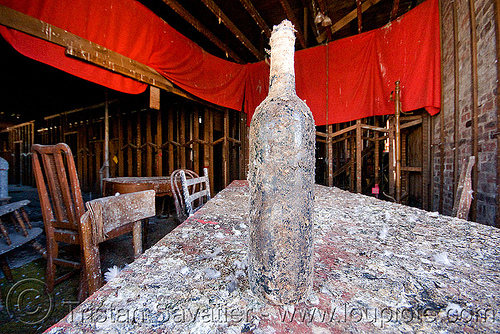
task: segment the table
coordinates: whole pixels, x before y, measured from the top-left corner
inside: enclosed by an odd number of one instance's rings
[[[271,306],[253,297],[248,284],[246,262],[247,248],[248,187],[246,181],[234,181],[201,209],[142,255],[118,276],[81,304],[50,329],[49,333],[82,332],[92,330],[109,332],[232,333],[248,332],[257,333],[320,333],[345,332],[356,333],[379,332],[500,332],[500,233],[498,229],[361,195],[323,186],[315,186],[314,253],[315,259],[314,286],[306,301],[294,306]]]
[[[167,195],[172,196],[170,181],[170,176],[156,176],[152,177],[127,177],[105,178],[103,180],[103,196],[109,196],[113,195],[120,190],[125,188],[132,189],[135,187],[136,191],[153,189],[156,193],[157,198],[158,197]],[[122,191],[122,193],[128,192],[130,191]]]

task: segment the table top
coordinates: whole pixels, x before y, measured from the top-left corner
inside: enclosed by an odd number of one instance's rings
[[[126,177],[104,178],[103,180],[105,184],[104,186],[105,194],[103,195],[112,195],[114,194],[113,190],[109,188],[111,184],[112,185],[120,184],[123,185],[141,184],[146,184],[151,185],[151,189],[155,190],[156,194],[160,196],[166,194],[171,195],[170,176],[152,176],[150,177]]]
[[[272,306],[255,298],[249,288],[247,275],[248,187],[246,181],[234,181],[200,210],[157,243],[116,277],[50,329],[50,333],[79,332],[91,330],[110,332],[233,333],[247,332],[262,333],[407,332],[500,332],[500,233],[498,229],[361,195],[319,185],[315,187],[314,262],[314,279],[313,288],[306,301],[292,306]]]

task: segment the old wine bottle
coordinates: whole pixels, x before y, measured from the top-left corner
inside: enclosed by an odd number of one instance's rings
[[[315,176],[315,126],[312,113],[303,100],[296,95],[295,86],[294,57],[295,30],[291,23],[286,20],[274,28],[270,39],[271,51],[270,85],[268,97],[256,108],[250,127],[250,152],[248,180],[250,185],[250,209],[249,276],[251,288],[255,294],[274,304],[290,304],[302,300],[312,285],[312,265],[313,191]]]

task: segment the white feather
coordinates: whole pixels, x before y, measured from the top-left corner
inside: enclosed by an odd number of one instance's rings
[[[105,280],[106,282],[110,282],[112,280],[117,276],[118,276],[121,271],[120,267],[119,269],[116,265],[108,269],[108,271],[104,274]]]

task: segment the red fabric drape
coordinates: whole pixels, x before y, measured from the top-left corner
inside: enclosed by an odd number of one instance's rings
[[[396,80],[401,82],[401,95],[403,112],[424,108],[432,115],[439,112],[441,99],[440,72],[440,34],[438,0],[428,0],[403,16],[382,28],[344,39],[331,42],[327,45],[296,52],[296,83],[297,95],[306,101],[312,111],[317,125],[340,123],[376,115],[386,115],[394,113],[394,102],[390,102],[390,94],[394,89]],[[267,96],[269,68],[262,62],[247,66],[248,73],[245,101],[245,109],[251,115],[260,102]],[[265,89],[260,88],[265,81]]]
[[[388,99],[396,81],[401,80],[403,112],[425,107],[430,114],[436,114],[440,108],[440,53],[438,0],[428,0],[400,18],[382,28],[328,44],[296,52],[295,62],[297,95],[306,101],[313,113],[317,125],[337,123],[375,115],[393,114],[395,106]],[[49,23],[152,67],[181,88],[211,103],[238,110],[243,106],[249,121],[255,109],[268,93],[269,66],[263,62],[244,65],[236,64],[210,55],[171,27],[138,2],[129,0],[0,0],[1,4]],[[10,29],[0,26],[1,35],[22,54],[98,84],[127,93],[140,93],[146,88],[144,84],[64,55],[64,48]]]

